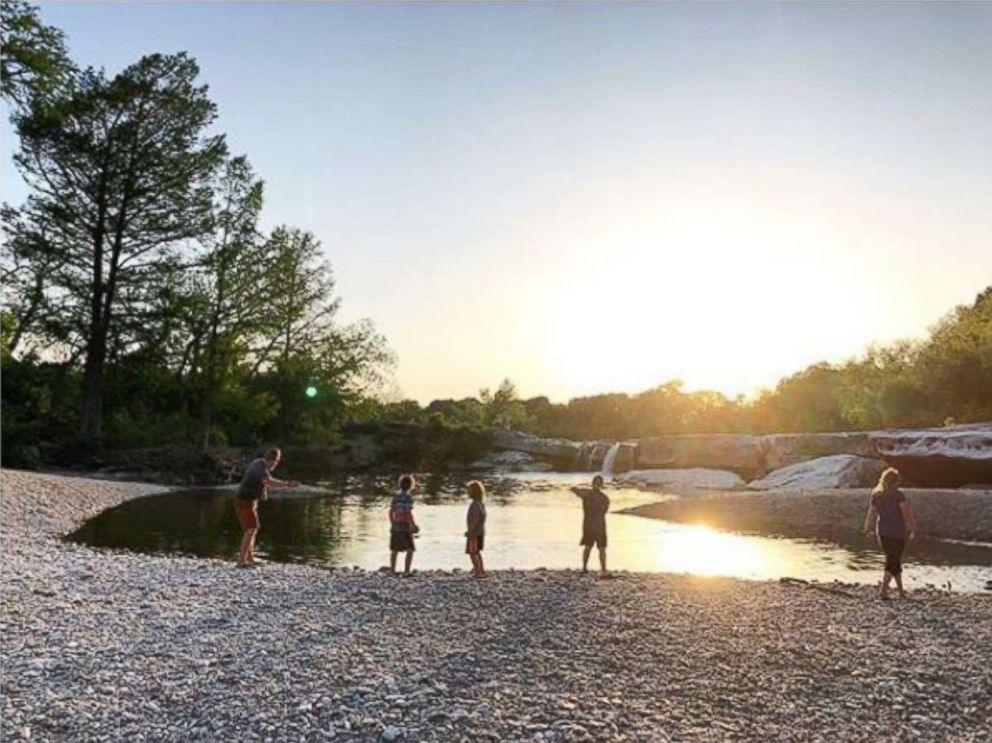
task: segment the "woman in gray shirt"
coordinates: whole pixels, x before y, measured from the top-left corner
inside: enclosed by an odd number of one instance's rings
[[[876,533],[885,555],[884,575],[880,595],[882,599],[887,599],[890,582],[894,578],[901,598],[905,596],[902,581],[902,556],[907,538],[912,538],[916,529],[915,516],[905,496],[898,488],[900,477],[899,471],[891,467],[882,472],[878,483],[871,495],[864,525],[865,534]]]

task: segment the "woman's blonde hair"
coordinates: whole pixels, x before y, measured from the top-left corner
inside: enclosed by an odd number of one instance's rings
[[[467,487],[469,496],[474,500],[481,501],[485,498],[485,488],[482,482],[476,480],[468,482]]]
[[[901,477],[900,472],[895,468],[889,467],[884,470],[880,476],[877,484],[873,492],[881,492],[890,487],[894,487],[900,484]]]

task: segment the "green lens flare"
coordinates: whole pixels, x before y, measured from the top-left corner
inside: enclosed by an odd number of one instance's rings
[[[307,397],[312,398],[316,397],[317,393],[317,388],[312,385],[306,388],[305,393]]]

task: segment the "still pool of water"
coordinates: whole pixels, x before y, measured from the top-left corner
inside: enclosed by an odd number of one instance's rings
[[[608,520],[610,569],[769,579],[787,576],[810,579],[876,583],[883,561],[874,540],[853,531],[827,541],[730,533],[699,525],[684,525],[620,513],[623,509],[669,497],[628,488],[610,488],[611,510]],[[393,480],[364,477],[343,477],[323,483],[321,489],[277,493],[260,506],[261,526],[257,547],[258,556],[272,560],[330,565],[357,565],[371,570],[388,563],[388,506]],[[571,485],[587,482],[587,476],[545,474],[483,477],[489,491],[485,561],[490,569],[573,568],[580,563],[581,502],[568,490]],[[233,512],[234,489],[197,489],[136,499],[100,514],[71,535],[69,539],[99,547],[122,548],[142,552],[233,558],[241,533]],[[467,500],[463,493],[466,477],[430,476],[421,481],[414,513],[421,528],[414,565],[420,569],[468,567],[463,538]],[[906,557],[906,587],[951,584],[954,590],[979,591],[992,576],[992,546],[921,540],[911,542]]]

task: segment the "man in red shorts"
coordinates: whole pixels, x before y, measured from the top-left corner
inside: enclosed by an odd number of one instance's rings
[[[262,458],[255,459],[247,467],[242,478],[235,500],[236,515],[243,530],[243,536],[237,562],[240,567],[251,567],[255,565],[254,554],[254,543],[259,527],[258,502],[267,498],[269,488],[278,489],[298,487],[299,482],[279,480],[273,477],[271,473],[281,461],[281,452],[277,447],[267,451]]]

